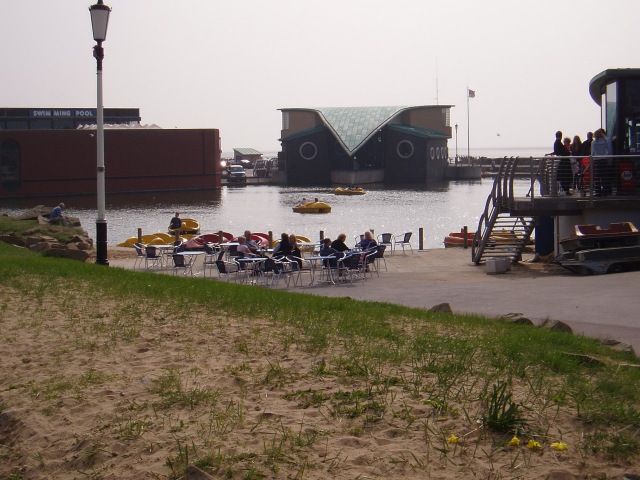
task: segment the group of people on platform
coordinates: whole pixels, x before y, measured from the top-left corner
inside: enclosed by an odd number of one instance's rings
[[[588,132],[584,143],[578,135],[574,136],[572,141],[569,137],[564,137],[561,131],[556,132],[552,155],[561,157],[558,167],[557,175],[560,191],[567,195],[571,195],[575,191],[583,188],[582,181],[585,171],[589,166],[589,160],[583,161],[585,157],[593,157],[594,187],[596,196],[605,196],[611,194],[611,186],[613,178],[613,172],[611,168],[613,164],[612,159],[607,157],[613,154],[612,141],[607,137],[605,129],[601,128],[593,132]]]

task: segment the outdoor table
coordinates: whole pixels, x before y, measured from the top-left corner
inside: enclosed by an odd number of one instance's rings
[[[307,252],[312,255],[314,255],[313,254],[315,250],[320,248],[320,243],[321,242],[318,241],[314,242],[297,242],[297,244],[300,249],[301,253]]]
[[[149,245],[154,247],[159,250],[160,250],[161,254],[161,262],[160,260],[161,267],[165,267],[170,264],[169,261],[169,256],[173,253],[174,245],[160,244],[162,245]]]
[[[240,265],[246,269],[253,277],[259,277],[261,273],[259,266],[263,262],[268,259],[265,257],[244,257],[240,258],[236,258],[235,261]],[[250,282],[254,284],[254,281]]]
[[[322,270],[322,262],[325,260],[330,260],[338,258],[334,255],[329,256],[316,256],[306,257],[305,260],[310,262],[311,266],[311,281],[310,286],[317,283],[315,279],[315,273],[319,264]],[[327,283],[335,283],[332,277],[331,270],[329,267],[327,279]]]
[[[205,255],[205,251],[194,250],[190,250],[192,251],[186,251],[178,252],[177,255],[181,255],[187,258],[190,265],[193,267],[195,261],[197,257],[201,255]],[[192,273],[193,275],[193,271],[192,269]]]

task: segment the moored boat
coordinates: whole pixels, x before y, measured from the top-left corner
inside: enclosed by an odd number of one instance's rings
[[[198,221],[194,219],[188,218],[183,218],[181,225],[179,229],[175,229],[169,228],[167,233],[174,235],[177,231],[181,234],[200,234],[200,226]]]
[[[343,188],[345,187],[337,187],[334,191],[335,196],[336,195],[362,195],[368,193],[363,188],[359,187]]]
[[[465,237],[464,230],[461,230],[461,232],[451,232],[446,236],[444,240],[444,244],[445,248],[461,247],[459,248],[465,247]],[[475,232],[467,232],[466,239],[466,246],[471,247],[475,236]]]
[[[317,201],[319,202],[310,202],[293,207],[293,211],[297,213],[330,213],[332,208],[329,204],[323,202]]]
[[[612,223],[606,228],[591,224],[583,225],[575,225],[573,234],[560,240],[560,243],[564,251],[576,251],[590,249],[634,246],[640,244],[640,233],[632,222],[620,222],[616,223]]]

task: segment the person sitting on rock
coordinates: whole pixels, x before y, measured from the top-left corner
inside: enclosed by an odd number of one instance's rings
[[[66,208],[64,203],[60,203],[58,206],[54,207],[50,214],[48,218],[50,223],[57,224],[67,225],[67,220],[62,211]]]

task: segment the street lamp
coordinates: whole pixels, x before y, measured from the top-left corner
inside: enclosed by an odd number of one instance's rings
[[[104,146],[103,102],[102,91],[102,62],[104,55],[102,43],[106,38],[109,16],[111,8],[103,4],[103,0],[98,0],[98,3],[89,7],[92,25],[93,37],[97,43],[93,49],[93,55],[97,63],[97,177],[97,207],[98,213],[96,221],[96,244],[97,254],[96,263],[108,266],[107,247],[107,223],[105,215],[105,179]]]
[[[458,162],[458,124],[455,124],[455,135],[456,149],[455,162],[455,166],[457,166]]]

